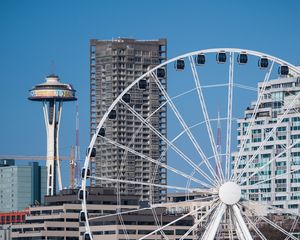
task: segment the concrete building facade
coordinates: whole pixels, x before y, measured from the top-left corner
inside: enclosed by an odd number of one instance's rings
[[[296,142],[300,137],[300,102],[299,97],[293,104],[293,99],[300,91],[300,77],[288,77],[271,80],[266,84],[261,103],[256,114],[254,123],[251,132],[247,137],[246,133],[250,125],[251,117],[254,113],[255,101],[245,110],[244,118],[238,119],[238,151],[245,139],[246,143],[243,151],[240,157],[241,160],[234,170],[235,176],[239,176],[245,167],[246,169],[241,177],[242,181],[248,178],[243,185],[245,195],[248,199],[281,208],[288,212],[294,212],[299,213],[300,207],[299,203],[300,197],[300,171],[295,171],[300,165],[300,144],[295,144],[292,148],[288,147]],[[256,174],[250,177],[256,169],[264,165],[272,159],[273,160],[270,164],[262,169]],[[251,164],[246,168],[246,161],[250,159],[254,156],[256,156]],[[239,151],[234,153],[234,163],[237,162]],[[259,94],[263,89],[263,84],[259,82],[258,87]],[[272,131],[275,128],[272,135],[265,144],[264,141]],[[282,116],[286,110],[292,103],[292,106],[285,116]],[[263,148],[259,148],[263,142]],[[261,180],[263,183],[257,185]],[[293,171],[289,174],[284,174],[291,171]],[[281,123],[280,118],[283,118]]]
[[[50,240],[58,239],[67,240],[79,240],[79,228],[78,215],[81,209],[81,206],[77,200],[77,192],[73,192],[69,190],[63,190],[64,193],[53,196],[47,196],[45,199],[45,205],[41,206],[29,207],[29,214],[27,215],[24,223],[12,225],[11,239],[28,240],[32,240],[37,239],[41,240],[45,239]]]
[[[45,166],[39,166],[37,162],[33,162],[26,166],[14,166],[14,160],[0,160],[0,212],[7,212],[19,210],[23,210],[33,204],[43,204],[44,195],[46,195],[46,191],[47,171]]]
[[[12,239],[25,240],[43,239],[48,240],[78,240],[80,236],[79,225],[79,214],[82,209],[81,203],[78,199],[78,189],[64,189],[59,194],[52,196],[45,196],[45,206],[37,206],[29,208],[29,213],[26,217],[25,223],[12,226]],[[98,188],[88,189],[88,204],[87,208],[91,215],[96,214],[101,215],[116,212],[116,204],[115,206],[116,196],[113,190],[110,190]],[[137,197],[133,205],[126,205],[127,208],[132,208],[137,209]]]
[[[144,211],[138,212],[140,213],[122,215],[122,221],[119,216],[108,217],[104,219],[99,220],[91,221],[90,225],[93,236],[93,239],[98,240],[126,240],[124,239],[138,240],[157,229],[158,229],[159,225],[157,224],[161,224],[165,225],[175,220],[181,216],[180,214],[166,214],[164,207],[163,209],[156,209],[156,213],[158,218],[159,223],[156,222],[151,210]],[[176,222],[170,226],[165,227],[161,233],[159,231],[148,237],[145,239],[162,239],[177,240],[182,236],[192,227],[194,223],[194,219],[191,215],[185,218]],[[195,230],[190,233],[185,239],[188,240],[197,240],[197,231]],[[82,237],[83,232],[81,232]]]
[[[117,215],[111,215],[120,211],[129,211],[139,208],[139,196],[135,195],[123,195],[120,207],[116,204],[117,196],[115,189],[101,188],[88,188],[87,203],[87,209],[89,218],[93,218],[89,223],[94,240],[122,240],[127,239],[126,234],[132,239],[138,239],[157,229],[157,226],[151,210],[145,210],[128,214],[122,214],[122,219]],[[45,196],[45,206],[30,207],[24,223],[12,225],[11,239],[16,240],[75,240],[84,239],[85,227],[85,223],[79,221],[79,214],[82,209],[81,202],[77,199],[78,189],[65,189],[55,196]],[[164,229],[164,234],[166,234],[170,240],[178,239],[194,224],[194,217],[187,217]],[[167,214],[165,207],[155,211],[164,225],[180,217],[180,214]],[[185,239],[190,240],[196,240],[196,230]],[[161,232],[153,235],[153,239],[161,239]],[[108,216],[103,218],[107,214]]]
[[[113,101],[129,84],[153,67],[163,62],[167,59],[167,43],[166,39],[143,41],[132,39],[126,39],[121,38],[113,40],[90,40],[90,129],[91,135],[94,133],[98,124]],[[96,148],[97,154],[93,161],[92,170],[95,176],[111,178],[119,178],[125,180],[147,182],[152,181],[159,184],[166,184],[166,173],[165,169],[159,167],[153,179],[153,174],[155,165],[135,155],[125,151],[113,145],[98,137]],[[160,157],[166,145],[153,133],[138,120],[122,103],[116,105],[115,111],[116,117],[105,122],[104,127],[106,137],[126,146],[130,143],[130,147],[143,154],[166,163],[166,156]],[[142,89],[135,85],[128,93],[130,97],[128,104],[145,119],[149,117],[152,112],[159,107],[164,100],[155,82],[148,80],[146,85]],[[148,186],[120,183],[119,185],[121,194],[135,194],[140,196],[141,200],[148,200],[150,195],[150,190]],[[166,105],[148,119],[149,123],[165,136],[167,127],[166,124],[167,114]],[[156,203],[166,198],[166,189],[155,187],[152,194]],[[116,187],[115,183],[97,181],[93,183],[99,186]],[[160,79],[163,86],[167,88],[166,74],[165,77]]]
[[[0,240],[11,240],[11,225],[0,225]]]

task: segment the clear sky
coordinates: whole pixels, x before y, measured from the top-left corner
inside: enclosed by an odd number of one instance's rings
[[[300,2],[295,0],[285,1],[240,1],[236,0],[220,1],[211,0],[207,1],[191,0],[182,1],[176,0],[169,1],[153,0],[149,1],[133,0],[129,1],[101,0],[78,1],[76,0],[64,1],[0,0],[0,72],[1,86],[0,103],[1,109],[0,126],[0,155],[46,155],[46,137],[41,104],[27,101],[28,91],[33,85],[43,82],[45,77],[54,69],[51,62],[55,62],[54,72],[59,75],[62,81],[70,83],[76,88],[79,101],[80,121],[80,138],[82,157],[89,140],[89,40],[93,38],[104,39],[110,39],[120,37],[127,37],[141,39],[147,39],[168,38],[168,56],[173,57],[186,52],[202,49],[217,47],[233,47],[251,49],[268,53],[279,57],[295,64],[300,64]],[[63,111],[60,139],[61,155],[69,155],[71,145],[75,143],[75,103],[65,103]]]

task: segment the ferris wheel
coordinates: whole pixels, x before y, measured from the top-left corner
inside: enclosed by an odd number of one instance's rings
[[[250,50],[230,48],[216,48],[187,53],[164,62],[148,70],[138,78],[122,88],[120,93],[114,99],[103,116],[90,142],[82,174],[82,187],[79,192],[79,198],[82,202],[82,211],[79,219],[85,223],[84,239],[103,239],[108,223],[104,224],[105,219],[117,218],[121,229],[122,239],[200,239],[204,240],[223,239],[300,239],[299,219],[300,199],[300,161],[297,157],[300,152],[300,126],[296,121],[300,119],[300,69],[285,61],[267,54]],[[115,212],[108,213],[89,211],[87,196],[89,180],[99,185],[113,187],[116,191]],[[97,153],[105,159],[116,152],[120,155],[116,165],[108,161],[116,174],[104,174],[100,171],[92,171],[91,160]],[[152,215],[152,226],[138,232],[126,220],[126,216],[138,214]],[[123,196],[136,193],[141,189],[140,200],[145,203],[130,209],[123,206]],[[181,232],[177,232],[171,227],[185,219],[192,219],[192,223]],[[131,161],[139,175],[127,176],[125,169]],[[115,127],[122,132],[118,136],[109,132]],[[118,126],[117,121],[124,121],[128,126]],[[151,137],[146,141],[143,137],[143,133]],[[134,189],[130,192],[125,192],[128,186]],[[167,220],[162,220],[169,215],[173,216]],[[148,104],[152,96],[155,100]],[[128,135],[129,128],[133,133]],[[135,164],[139,162],[139,169]],[[161,177],[168,175],[168,179]]]

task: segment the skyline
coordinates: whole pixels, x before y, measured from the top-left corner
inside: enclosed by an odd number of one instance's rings
[[[94,38],[103,39],[110,39],[120,37],[130,37],[143,40],[147,39],[168,38],[168,59],[180,54],[196,50],[217,47],[238,47],[256,50],[271,54],[286,60],[296,65],[300,65],[300,37],[299,22],[297,15],[300,9],[300,3],[290,1],[291,5],[281,5],[279,1],[271,4],[257,1],[240,4],[238,1],[223,2],[219,1],[202,2],[192,1],[182,6],[181,1],[164,2],[152,1],[145,12],[144,6],[135,6],[140,1],[107,1],[103,2],[91,1],[89,5],[76,1],[53,2],[23,1],[1,1],[0,6],[0,26],[3,32],[0,42],[0,73],[4,90],[1,96],[2,116],[1,120],[0,155],[46,155],[46,135],[42,112],[40,104],[35,104],[27,100],[30,90],[34,85],[44,82],[45,77],[53,72],[52,61],[55,66],[54,73],[60,76],[61,81],[72,84],[77,91],[80,119],[80,135],[81,157],[84,157],[85,150],[89,142],[89,40]],[[62,122],[60,136],[60,154],[64,156],[70,155],[70,146],[75,144],[75,132],[76,102],[65,105],[62,114]],[[154,18],[146,18],[157,11]],[[283,7],[288,7],[288,11],[282,11]],[[114,3],[118,4],[119,8],[115,8]],[[106,23],[109,27],[103,28]]]

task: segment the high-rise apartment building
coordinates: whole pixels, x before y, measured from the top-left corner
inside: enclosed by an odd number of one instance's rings
[[[295,140],[300,139],[300,102],[299,98],[293,102],[293,100],[300,91],[300,77],[288,77],[286,78],[279,78],[266,83],[261,103],[258,108],[250,134],[246,135],[248,127],[250,127],[251,117],[254,113],[256,101],[245,110],[244,117],[238,120],[238,151],[245,139],[244,151],[240,155],[241,160],[235,171],[236,176],[240,175],[246,166],[242,178],[242,182],[248,177],[244,187],[249,189],[243,190],[249,199],[278,207],[290,212],[299,212],[300,207],[299,203],[300,197],[300,171],[294,171],[300,168],[300,144],[295,144]],[[265,165],[270,159],[274,159],[269,165],[260,170],[254,175],[255,170]],[[258,83],[258,92],[261,93],[263,89],[263,83]],[[234,153],[234,162],[238,160],[239,151]],[[253,157],[253,161],[247,168],[246,162]],[[270,138],[267,136],[272,133],[272,128],[276,128]],[[279,121],[282,117],[282,122]],[[263,183],[257,184],[262,181]]]
[[[18,210],[22,210],[28,207],[33,204],[39,204],[43,203],[44,195],[46,195],[47,175],[47,169],[43,166],[39,166],[37,162],[33,162],[26,166],[14,166],[14,160],[0,160],[0,212],[6,212]]]
[[[92,135],[95,132],[97,125],[115,98],[132,82],[153,67],[163,62],[167,59],[167,43],[166,39],[143,41],[132,39],[127,39],[120,38],[113,40],[90,40],[90,130]],[[97,155],[93,161],[92,170],[96,176],[100,176],[110,178],[117,178],[135,181],[149,182],[154,178],[154,182],[160,184],[166,184],[166,170],[160,167],[154,175],[155,165],[139,157],[123,150],[100,139],[96,144]],[[115,109],[116,116],[112,119],[106,121],[104,126],[106,137],[111,139],[123,145],[129,146],[137,151],[154,159],[158,159],[163,162],[166,162],[166,156],[160,157],[165,145],[149,128],[143,126],[142,122],[132,115],[121,102]],[[163,107],[149,118],[151,113],[160,106],[163,100],[162,95],[154,81],[147,81],[147,85],[142,88],[135,86],[129,91],[130,99],[129,105],[145,119],[148,118],[149,123],[157,129],[161,134],[166,135],[166,107]],[[120,188],[121,194],[136,194],[140,196],[142,200],[148,200],[150,192],[149,186],[120,183]],[[166,190],[161,188],[155,187],[152,193],[156,202],[166,197]],[[115,186],[115,183],[96,181],[96,185],[111,187]],[[167,88],[166,77],[160,80],[163,86]]]

